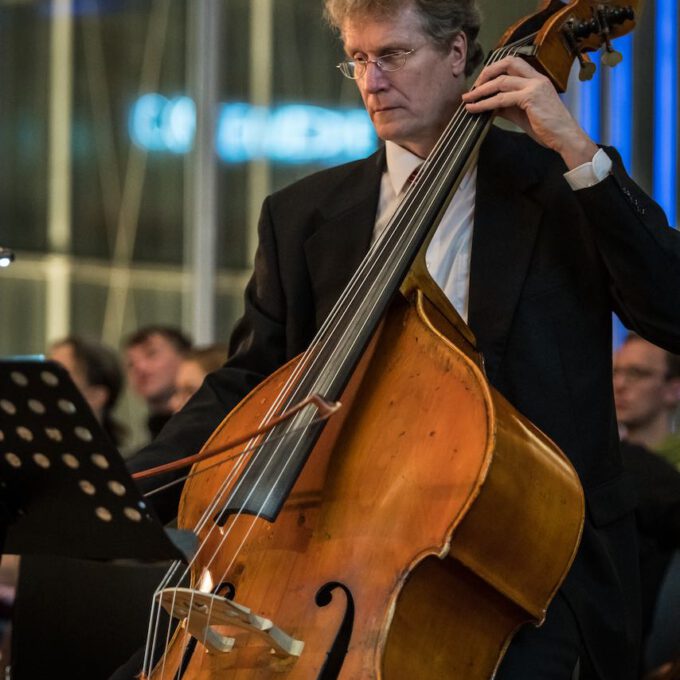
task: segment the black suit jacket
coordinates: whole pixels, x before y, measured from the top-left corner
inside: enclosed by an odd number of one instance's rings
[[[585,489],[588,515],[580,553],[563,589],[576,613],[595,661],[604,678],[633,678],[634,663],[621,649],[636,647],[638,606],[635,538],[629,518],[635,502],[632,486],[622,473],[611,386],[611,310],[615,310],[628,326],[659,345],[680,353],[680,235],[668,227],[662,212],[626,175],[615,152],[608,150],[615,163],[612,175],[594,187],[573,193],[563,178],[564,166],[560,158],[522,135],[491,129],[479,156],[468,319],[485,359],[489,381],[564,450],[576,468]],[[225,367],[209,377],[201,390],[132,465],[140,468],[198,448],[227,412],[265,376],[306,348],[368,249],[375,219],[384,154],[381,150],[368,159],[317,173],[269,197],[263,205],[254,273],[245,293],[245,313],[232,335],[232,356]]]

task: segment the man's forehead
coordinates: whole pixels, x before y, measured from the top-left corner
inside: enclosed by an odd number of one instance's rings
[[[173,343],[166,337],[159,333],[152,333],[138,343],[128,348],[128,352],[133,353],[142,353],[157,349],[166,348],[175,349]]]
[[[385,47],[409,43],[418,38],[426,38],[416,11],[408,5],[389,14],[376,14],[364,13],[350,16],[343,22],[341,34],[343,44],[346,50],[378,50]]]

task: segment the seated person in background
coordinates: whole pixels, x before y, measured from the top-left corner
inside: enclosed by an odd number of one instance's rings
[[[127,338],[124,344],[124,352],[128,379],[131,389],[146,402],[148,409],[147,427],[152,438],[156,436],[173,413],[170,402],[174,394],[177,372],[186,353],[191,347],[191,339],[179,329],[171,326],[156,325],[143,327]]]
[[[48,352],[48,357],[59,363],[66,369],[110,439],[119,449],[126,434],[126,428],[113,418],[113,411],[120,395],[124,379],[121,364],[117,354],[114,350],[99,343],[73,335],[53,343]]]
[[[184,355],[177,369],[173,395],[167,402],[172,414],[178,412],[201,386],[205,377],[210,373],[220,368],[227,361],[228,349],[227,344],[216,344],[187,350]],[[175,516],[182,489],[182,484],[175,484],[164,491],[153,496],[152,501],[156,510],[164,521],[168,521]],[[145,465],[138,466],[134,455],[129,461],[131,471],[143,469]],[[153,479],[151,485],[145,489],[154,488]],[[158,482],[157,487],[163,486],[163,482]],[[185,454],[197,453],[193,451]]]
[[[222,343],[218,343],[211,345],[194,348],[188,351],[181,363],[176,375],[175,392],[170,402],[171,409],[174,414],[181,409],[189,399],[201,386],[205,377],[210,373],[222,367],[227,360],[228,346]]]
[[[680,433],[673,432],[673,418],[680,403],[680,357],[664,350],[634,334],[630,334],[613,357],[613,380],[617,420],[623,431],[623,437],[629,442],[643,446],[661,455],[680,470]]]

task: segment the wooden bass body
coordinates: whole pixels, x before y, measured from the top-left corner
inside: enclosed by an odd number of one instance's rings
[[[330,419],[276,521],[244,515],[230,517],[222,528],[203,527],[203,544],[192,572],[194,587],[208,576],[210,584],[227,583],[233,599],[305,644],[299,655],[275,653],[265,636],[236,626],[214,625],[211,631],[233,639],[232,651],[209,651],[200,641],[187,653],[188,622],[180,623],[163,658],[151,673],[152,680],[171,680],[184,665],[183,679],[389,680],[458,678],[471,680],[491,678],[514,631],[524,622],[539,624],[575,556],[583,523],[583,496],[576,474],[557,447],[488,386],[474,354],[457,346],[458,332],[419,290],[408,300],[397,294],[342,396],[342,410]],[[212,447],[235,432],[255,430],[297,365],[297,358],[267,379],[229,414],[205,447]],[[186,484],[180,507],[180,526],[193,528],[236,461],[229,461],[210,473],[194,475]],[[198,465],[213,466],[215,459]]]

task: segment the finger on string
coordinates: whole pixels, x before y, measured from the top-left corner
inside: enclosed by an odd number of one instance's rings
[[[483,99],[479,101],[466,103],[467,110],[471,113],[481,113],[487,111],[499,110],[513,107],[518,105],[518,99],[516,93],[504,92],[498,92],[497,94]]]
[[[472,91],[463,94],[463,100],[467,103],[469,103],[484,99],[500,92],[508,92],[519,91],[527,87],[527,80],[521,77],[503,74],[496,78],[477,87]]]
[[[527,78],[540,75],[538,71],[529,64],[525,59],[515,56],[509,56],[490,64],[484,68],[475,82],[475,90],[485,83],[503,74],[507,74],[519,76]]]

